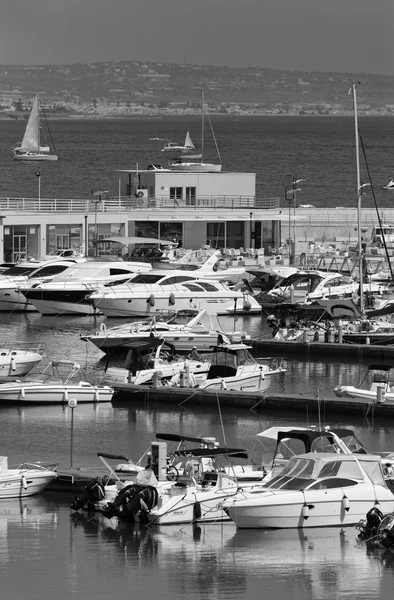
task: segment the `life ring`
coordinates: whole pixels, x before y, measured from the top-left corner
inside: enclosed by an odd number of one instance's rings
[[[149,304],[152,308],[155,304],[155,298],[153,294],[151,294],[147,300],[147,304]]]
[[[175,297],[174,293],[171,293],[169,299],[169,304],[171,305],[175,305]]]
[[[101,323],[100,328],[100,333],[105,334],[106,334],[107,330],[106,325],[105,323]]]

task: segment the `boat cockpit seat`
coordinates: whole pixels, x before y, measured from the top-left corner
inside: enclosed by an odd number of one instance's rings
[[[191,477],[187,475],[178,475],[177,478],[175,485],[179,487],[186,487],[189,485],[193,485],[196,483],[195,482],[192,477]]]
[[[213,379],[221,377],[232,377],[236,375],[237,371],[238,370],[230,366],[224,365],[211,365],[211,366],[208,372],[207,379]]]

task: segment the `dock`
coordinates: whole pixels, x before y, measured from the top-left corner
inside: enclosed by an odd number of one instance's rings
[[[280,356],[293,355],[297,355],[306,358],[317,355],[328,356],[338,358],[342,356],[347,358],[352,357],[358,361],[364,358],[372,358],[376,362],[385,362],[394,360],[394,345],[350,344],[352,343],[323,342],[283,341],[267,338],[255,338],[248,342],[253,348],[257,356],[272,355]]]
[[[255,413],[279,411],[283,413],[302,411],[303,415],[307,414],[311,417],[333,415],[341,416],[348,414],[357,417],[375,419],[394,419],[394,401],[379,401],[372,402],[363,399],[341,398],[334,397],[328,394],[316,395],[297,394],[288,392],[282,393],[270,393],[268,390],[259,394],[227,390],[199,390],[195,388],[171,388],[164,386],[155,388],[131,384],[117,384],[112,402],[116,405],[124,405],[142,404],[146,408],[156,408],[160,405],[167,405],[171,404],[186,408],[201,405],[226,408],[247,409]]]

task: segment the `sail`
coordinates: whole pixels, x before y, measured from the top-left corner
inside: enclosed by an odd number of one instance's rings
[[[39,105],[39,99],[37,94],[33,104],[24,135],[21,146],[21,150],[28,151],[34,151],[39,152],[40,148],[40,128]]]
[[[194,145],[191,138],[189,131],[188,130],[186,136],[184,146],[187,149],[194,149],[195,146]]]

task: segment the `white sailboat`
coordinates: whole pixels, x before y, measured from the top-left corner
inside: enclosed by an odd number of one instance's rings
[[[169,169],[176,171],[195,172],[220,172],[222,168],[222,164],[215,164],[204,161],[204,141],[205,119],[205,108],[203,91],[201,91],[201,109],[202,115],[201,146],[201,154],[197,155],[191,155],[181,156],[168,162]],[[219,160],[221,160],[219,150],[216,141],[211,122],[209,121]],[[209,115],[207,113],[208,118],[209,120]]]
[[[25,161],[54,161],[58,160],[58,156],[55,154],[51,154],[49,145],[45,145],[41,146],[40,141],[41,128],[39,104],[39,95],[37,94],[34,101],[26,127],[24,136],[21,144],[14,147],[12,152],[14,160]]]

